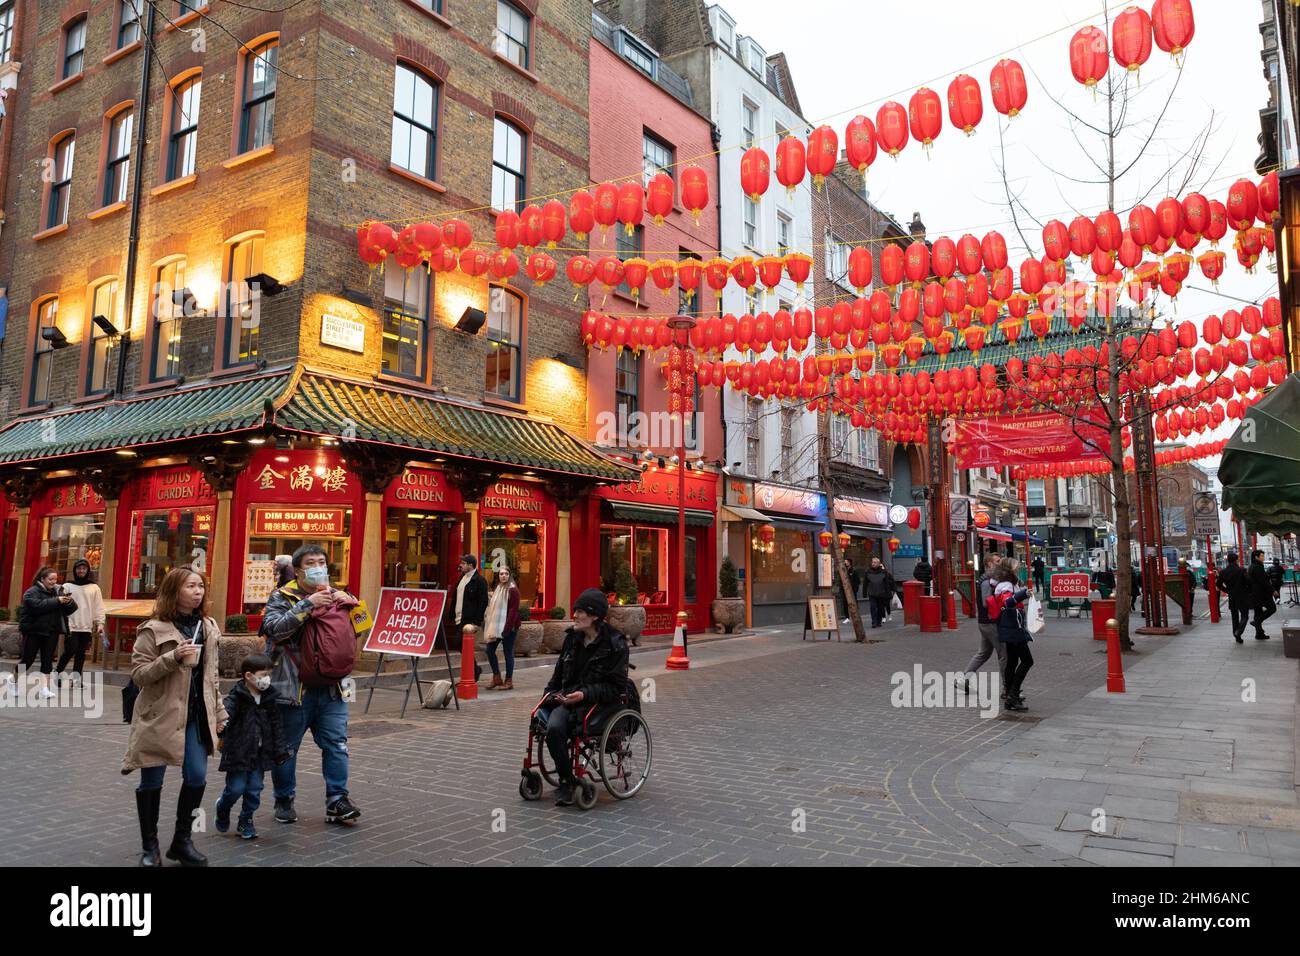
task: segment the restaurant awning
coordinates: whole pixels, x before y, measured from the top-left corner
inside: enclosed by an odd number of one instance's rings
[[[989,524],[985,529],[978,529],[979,536],[995,540],[1024,542],[1026,536],[1024,531],[1013,527]],[[1029,543],[1036,545],[1045,545],[1047,541],[1035,534],[1029,533]]]
[[[719,508],[719,515],[725,520],[742,520],[762,522],[766,522],[768,517],[755,509],[734,505],[727,505]]]
[[[678,521],[678,510],[674,507],[609,501],[609,505],[616,518],[632,522],[676,525]],[[687,508],[685,512],[686,525],[708,527],[712,525],[714,517],[712,513],[704,510]]]
[[[1225,447],[1218,470],[1218,477],[1224,489],[1222,505],[1254,531],[1270,533],[1300,533],[1300,375],[1292,374],[1260,401],[1247,410],[1242,422]]]

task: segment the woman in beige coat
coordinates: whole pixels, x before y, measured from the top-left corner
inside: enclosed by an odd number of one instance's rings
[[[178,800],[175,835],[166,856],[187,866],[204,866],[208,860],[192,846],[191,829],[194,811],[201,805],[206,783],[207,762],[227,718],[219,688],[219,627],[207,614],[207,585],[202,575],[185,566],[170,570],[161,583],[151,618],[137,628],[132,661],[132,678],[138,688],[122,774],[141,769],[141,781],[135,792],[143,847],[140,866],[161,866],[157,827],[165,767],[182,766],[183,782]]]

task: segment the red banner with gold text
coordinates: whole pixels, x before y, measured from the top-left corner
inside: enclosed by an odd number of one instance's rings
[[[981,419],[956,421],[953,451],[960,468],[1017,466],[1036,463],[1093,460],[1104,457],[1109,441],[1104,410],[1097,408],[1088,413],[1081,413],[1077,419],[1053,412],[1021,416],[995,416]]]

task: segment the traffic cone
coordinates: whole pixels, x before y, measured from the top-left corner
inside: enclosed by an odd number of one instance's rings
[[[667,669],[678,670],[689,669],[690,663],[687,653],[686,644],[686,625],[687,615],[685,611],[680,611],[677,616],[677,624],[674,634],[673,644],[665,665]]]

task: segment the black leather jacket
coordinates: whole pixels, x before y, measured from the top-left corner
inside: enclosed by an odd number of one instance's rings
[[[628,641],[624,634],[602,621],[595,639],[590,645],[584,645],[584,635],[575,628],[569,628],[552,676],[545,689],[547,693],[570,693],[582,690],[585,703],[600,705],[616,702],[626,687],[629,659]]]
[[[25,591],[22,598],[22,614],[20,622],[20,633],[37,637],[49,637],[68,633],[67,618],[76,612],[76,602],[60,603],[57,593],[51,592],[39,584],[34,584]]]

